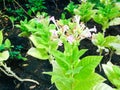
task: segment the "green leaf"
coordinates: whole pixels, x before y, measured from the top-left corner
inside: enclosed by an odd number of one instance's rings
[[[87,78],[90,74],[94,72],[95,69],[100,62],[102,58],[102,56],[87,56],[82,59],[80,61],[78,65],[78,67],[81,66],[82,68],[79,73],[79,74],[75,76],[75,77],[79,79],[83,78]]]
[[[0,32],[0,45],[2,45],[3,39],[2,29]]]
[[[11,47],[11,43],[9,39],[6,39],[4,43],[4,44],[6,48],[10,48]]]
[[[94,34],[92,39],[92,43],[97,46],[103,46],[103,45],[105,41],[104,35],[103,34],[99,32],[98,34]]]
[[[43,39],[42,41],[42,38],[32,34],[30,37],[29,37],[32,42],[35,46],[36,48],[40,48],[43,49],[41,48],[47,49],[49,47],[45,46],[49,43],[47,41],[46,43]]]
[[[0,62],[2,62],[8,59],[9,57],[9,52],[7,51],[2,51],[4,52],[0,52]]]
[[[70,2],[67,6],[68,7],[63,8],[68,11],[72,14],[74,14],[74,9],[77,8],[77,5],[74,4],[74,2]]]
[[[73,85],[72,89],[73,88],[72,90],[93,90],[93,87],[98,84],[106,80],[101,76],[95,73],[93,73],[87,76],[89,77],[86,78],[76,79],[73,84],[72,87]]]
[[[94,9],[93,11],[94,4],[89,2],[85,2],[87,3],[81,3],[78,8],[76,8],[75,7],[74,12],[76,15],[80,15],[82,21],[85,22],[89,21],[95,13]]]
[[[70,63],[69,62],[63,53],[59,51],[50,51],[50,53],[54,56],[56,61],[57,61],[58,65],[60,65],[60,67],[66,69],[66,70],[70,67]]]
[[[33,47],[29,49],[27,53],[27,54],[39,59],[45,60],[49,58],[49,56],[46,50],[45,49],[35,48]]]
[[[107,36],[106,38],[105,36],[105,41],[103,45],[104,46],[109,48],[110,47],[110,43],[116,42],[117,41],[117,37],[115,36]]]
[[[113,69],[113,71],[120,76],[120,67],[119,66],[115,66],[114,64]]]
[[[25,31],[21,32],[18,36],[23,37],[29,37],[30,33]]]
[[[68,78],[65,74],[65,70],[63,67],[62,69],[60,65],[59,67],[59,64],[54,60],[51,61],[53,68],[53,72],[44,72],[44,74],[47,74],[52,75],[51,81],[53,82],[51,83],[55,83],[55,84],[58,89],[59,90],[65,90],[63,89],[68,90],[73,90],[71,88],[73,79],[69,77]]]

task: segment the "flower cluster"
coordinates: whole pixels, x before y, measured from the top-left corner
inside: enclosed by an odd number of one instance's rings
[[[62,21],[58,20],[56,21],[54,17],[51,17],[50,20],[55,24],[56,28],[56,30],[51,30],[49,31],[53,34],[51,35],[53,40],[59,40],[59,43],[61,46],[60,41],[62,44],[62,41],[60,39],[61,37],[65,39],[71,44],[78,42],[79,42],[83,39],[92,37],[92,32],[96,32],[97,30],[95,26],[94,27],[90,29],[83,24],[85,23],[80,22],[80,17],[79,16],[75,16],[73,19],[66,24],[60,24],[62,23],[60,22],[65,20],[60,20]]]

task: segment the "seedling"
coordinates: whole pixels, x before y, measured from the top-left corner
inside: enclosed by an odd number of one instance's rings
[[[99,24],[103,25],[102,26],[103,33],[105,33],[106,29],[110,27],[108,26],[112,26],[111,22],[114,22],[114,19],[117,19],[120,15],[120,11],[118,7],[116,5],[112,4],[106,4],[103,6],[97,8],[99,9],[96,9],[96,13],[93,17],[93,20]],[[119,21],[118,20],[120,19],[116,20],[118,23]],[[118,24],[117,22],[116,26]],[[115,26],[115,23],[114,24]]]
[[[109,60],[111,60],[111,59],[113,52],[114,52],[119,55],[120,55],[120,46],[119,48],[120,44],[120,36],[119,35],[117,36],[109,36],[103,37],[105,36],[101,33],[97,33],[99,34],[94,34],[92,37],[92,43],[98,47],[98,50],[96,51],[100,52],[100,56],[101,55],[103,50],[105,50],[105,52],[107,52],[111,51],[110,58]]]

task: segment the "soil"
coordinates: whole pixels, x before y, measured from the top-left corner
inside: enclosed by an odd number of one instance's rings
[[[26,61],[24,61],[16,59],[11,59],[7,61],[8,66],[10,66],[13,71],[19,76],[22,78],[30,78],[36,80],[41,84],[39,85],[37,85],[33,83],[27,82],[20,82],[17,80],[15,78],[6,76],[4,73],[0,72],[0,90],[57,90],[55,86],[56,85],[51,84],[51,77],[48,75],[43,74],[42,72],[52,71],[52,67],[48,60],[39,60],[30,56],[26,56],[26,54],[25,54],[30,47],[30,43],[28,39],[27,38],[19,37],[18,36],[19,32],[20,34],[20,30],[17,28],[12,29],[12,25],[8,18],[7,19],[0,16],[0,29],[3,29],[4,27],[4,36],[10,39],[11,43],[16,47],[18,45],[22,45],[22,47],[23,47],[21,51],[22,55],[27,57],[29,59]],[[48,8],[45,11],[51,16],[55,16],[58,20],[61,16],[61,13],[64,12],[64,8],[69,2],[69,0],[51,0],[46,0],[46,4],[44,5]],[[97,47],[96,47],[92,44],[90,40],[86,39],[81,41],[80,49],[84,48],[88,49],[88,51],[85,55],[97,55],[99,54],[95,52],[97,49]],[[117,36],[115,35],[120,35],[120,26],[113,26],[106,30],[106,35],[112,35]],[[112,60],[111,60],[113,64],[120,65],[120,56],[119,56],[115,54],[112,56]],[[94,27],[95,24],[99,32],[100,30],[101,32],[101,26],[97,24],[91,20],[91,21],[88,22],[87,25],[89,28]],[[106,63],[109,59],[109,53],[107,56],[106,54],[101,62],[102,63]],[[102,70],[100,73],[99,68],[98,66],[96,69],[96,73],[97,72],[103,76],[106,77]],[[0,9],[6,13],[3,7],[3,3],[0,2]],[[108,81],[105,82],[110,85],[112,84]],[[78,3],[78,0],[74,0],[75,3]],[[23,6],[24,6],[22,2],[21,4]],[[63,51],[63,48],[59,48],[62,49]],[[53,1],[54,1],[56,2],[54,3]],[[56,3],[56,6],[55,4]]]

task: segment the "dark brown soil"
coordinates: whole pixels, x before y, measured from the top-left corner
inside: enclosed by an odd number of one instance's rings
[[[30,78],[36,80],[41,84],[39,85],[35,85],[34,83],[26,82],[20,82],[17,80],[11,77],[6,76],[6,75],[1,72],[0,75],[0,90],[57,90],[55,87],[55,85],[52,85],[50,80],[51,78],[50,76],[42,74],[42,72],[52,71],[52,67],[48,60],[45,61],[39,60],[30,56],[27,56],[28,59],[29,60],[25,61],[14,59],[14,60],[12,59],[8,60],[7,63],[17,75],[18,75],[22,78]],[[5,37],[9,38],[14,46],[20,45],[24,46],[23,47],[21,51],[21,54],[22,52],[23,56],[26,56],[25,54],[30,47],[30,43],[28,39],[26,38],[18,37],[18,35],[20,32],[20,30],[16,28],[12,29],[12,25],[9,19],[2,18],[0,15],[0,29],[3,29],[4,27],[4,33]],[[69,2],[69,0],[51,0],[46,0],[46,4],[45,4],[47,8],[45,11],[51,16],[55,16],[57,19],[61,17],[61,13],[64,12],[64,8]],[[97,47],[96,47],[92,44],[90,40],[86,39],[81,41],[80,49],[83,48],[89,49],[85,56],[88,55],[98,55],[98,53],[96,53]],[[113,26],[108,29],[107,30],[106,35],[112,35],[117,36],[115,35],[120,35],[120,26]],[[114,54],[111,61],[115,64],[120,65],[120,56]],[[88,28],[89,27],[93,27],[95,24],[97,27],[98,31],[101,31],[101,26],[97,24],[91,20],[91,21],[87,23]],[[105,55],[101,63],[106,63],[109,59],[109,55]],[[97,72],[103,76],[105,77],[105,74],[102,72],[104,71],[99,72],[99,68],[97,68],[96,71]],[[0,3],[0,9],[6,13],[3,9],[3,3]],[[109,81],[105,82],[109,84],[111,85]],[[77,0],[76,1],[74,0],[77,4],[78,3]],[[25,4],[21,3],[22,6]],[[57,5],[57,6],[54,4],[56,3]],[[54,2],[52,1],[55,1],[55,3]],[[62,49],[64,48],[59,48]],[[6,34],[7,32],[7,36]]]

